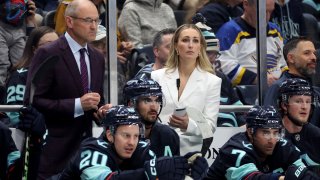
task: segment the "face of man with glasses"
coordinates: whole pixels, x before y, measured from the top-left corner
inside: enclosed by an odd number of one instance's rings
[[[150,96],[146,97],[141,97],[138,99],[137,106],[138,111],[143,120],[147,122],[154,123],[157,119],[158,113],[160,109],[161,101],[160,97],[156,96]]]
[[[66,21],[68,28],[68,32],[79,44],[83,46],[87,43],[95,40],[98,25],[99,25],[101,21],[99,18],[98,12],[95,6],[92,2],[88,1],[80,1],[82,2],[78,5],[76,13],[73,15],[66,15]]]
[[[303,124],[307,123],[309,118],[312,103],[312,98],[311,96],[303,95],[292,95],[294,96],[290,96],[287,103],[282,103],[282,108],[286,114],[289,116],[290,116],[300,123]]]
[[[258,128],[255,133],[249,133],[251,134],[250,138],[255,150],[258,154],[259,156],[264,158],[269,155],[273,155],[272,154],[277,143],[281,138],[283,136],[283,132],[282,129],[262,128]]]

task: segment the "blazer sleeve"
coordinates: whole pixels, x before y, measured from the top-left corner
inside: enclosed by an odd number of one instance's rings
[[[211,127],[211,132],[214,133],[217,125],[217,120],[219,111],[220,99],[221,79],[218,77],[214,75],[209,74],[207,78],[206,84],[206,88],[207,90],[205,96],[204,107],[202,113],[206,122],[208,127]],[[196,123],[197,121],[189,116],[189,124],[187,129],[185,133],[198,135],[203,134],[202,129],[200,129],[199,125]]]

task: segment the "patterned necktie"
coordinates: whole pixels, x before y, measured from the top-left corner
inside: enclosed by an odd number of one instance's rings
[[[79,50],[80,52],[80,65],[81,75],[81,79],[82,85],[84,89],[84,92],[87,93],[89,89],[88,84],[88,72],[86,63],[85,58],[85,54],[86,50],[87,49],[83,48]]]

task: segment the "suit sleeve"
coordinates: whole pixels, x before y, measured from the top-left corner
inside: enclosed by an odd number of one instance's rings
[[[206,125],[211,128],[213,134],[217,126],[217,121],[219,110],[220,99],[221,79],[215,76],[212,79],[212,76],[207,76],[207,87],[204,105],[204,109],[203,109],[202,113],[206,121]],[[201,130],[198,125],[196,120],[189,117],[189,123],[186,132],[189,133],[193,134],[198,135],[202,134]]]
[[[75,98],[56,98],[54,94],[50,94],[50,92],[55,83],[55,67],[49,68],[47,72],[40,78],[35,91],[33,99],[33,105],[42,112],[45,113],[59,112],[59,115],[62,115],[66,117],[73,118],[74,114]],[[59,55],[53,55],[44,48],[40,48],[37,52],[32,60],[29,70],[28,74],[27,83],[24,100],[25,104],[29,104],[30,100],[30,94],[32,77],[33,77],[37,69],[43,61],[54,58],[60,58]],[[59,62],[56,64],[60,64]],[[61,89],[61,93],[63,92]]]

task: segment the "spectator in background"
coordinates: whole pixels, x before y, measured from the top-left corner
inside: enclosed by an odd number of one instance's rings
[[[59,36],[64,34],[66,32],[66,28],[65,17],[65,12],[66,8],[70,2],[74,1],[72,0],[61,0],[56,10],[55,16],[54,18],[55,30],[58,34]],[[101,16],[99,15],[105,12],[105,1],[103,0],[90,0],[94,3],[98,10],[99,18],[105,18],[105,16]]]
[[[48,131],[46,138],[46,143],[43,148],[41,155],[38,179],[45,179],[63,170],[70,159],[79,147],[82,140],[92,136],[92,126],[93,120],[99,124],[106,110],[111,105],[104,105],[103,86],[105,67],[105,60],[102,54],[93,48],[89,43],[95,40],[97,29],[99,22],[99,15],[95,5],[90,0],[73,0],[67,7],[65,14],[65,20],[67,27],[67,32],[57,40],[42,48],[38,49],[33,59],[29,68],[28,77],[32,77],[37,67],[46,59],[55,60],[54,64],[48,68],[47,72],[34,84],[37,88],[34,95],[33,104],[45,117]],[[28,104],[31,83],[31,79],[27,78],[27,83],[25,97],[24,101]]]
[[[56,10],[57,6],[58,8],[59,0],[35,0],[35,1],[37,8],[39,8],[46,12],[54,10]]]
[[[309,13],[316,17],[319,22],[320,20],[320,1],[318,0],[302,0],[303,5],[304,7],[304,11],[305,13]]]
[[[313,43],[310,39],[304,37],[294,38],[288,41],[284,47],[283,51],[283,55],[285,58],[288,65],[289,70],[284,72],[280,79],[270,86],[267,91],[265,95],[264,101],[264,105],[271,105],[276,106],[278,105],[277,101],[279,94],[279,88],[282,83],[286,80],[292,78],[301,78],[306,80],[312,85],[311,77],[314,73],[315,75],[316,59],[315,53],[316,51]],[[319,127],[320,127],[320,121],[319,123],[320,115],[320,107],[316,106],[310,122]],[[320,95],[318,90],[316,90],[315,93],[318,97]]]
[[[317,106],[319,97],[314,95],[313,89],[307,81],[303,79],[297,78],[291,78],[284,81],[281,85],[279,91],[278,103],[279,105],[279,111],[282,116],[282,121],[283,125],[286,130],[285,135],[286,139],[291,140],[294,145],[298,147],[301,151],[302,159],[309,164],[313,165],[319,169],[320,159],[320,155],[318,150],[320,149],[320,144],[319,140],[320,136],[320,129],[309,122],[313,112],[315,106]]]
[[[143,47],[144,45],[151,44],[156,33],[161,30],[167,28],[176,28],[177,26],[174,14],[172,9],[167,4],[163,3],[163,0],[127,0],[125,3],[119,18],[118,23],[119,30],[125,41],[131,41],[135,47]]]
[[[215,64],[219,64],[219,60],[217,59],[219,56],[219,41],[215,36],[215,35],[210,27],[209,27],[205,24],[206,20],[202,15],[198,14],[202,18],[198,17],[198,20],[202,19],[202,21],[195,24],[201,31],[205,39],[207,44],[207,48],[206,51],[210,61],[213,66],[216,67]],[[220,105],[243,105],[238,96],[234,90],[230,81],[227,76],[220,71],[219,68],[215,68],[215,71],[217,76],[222,79],[221,89],[220,96]],[[219,127],[237,127],[241,126],[245,124],[245,122],[240,113],[237,114],[237,115],[233,112],[228,113],[226,112],[219,112],[217,123],[218,128]]]
[[[204,155],[207,150],[203,148],[209,144],[201,143],[205,139],[212,137],[217,125],[220,95],[221,79],[214,75],[215,72],[206,54],[206,42],[199,29],[193,24],[184,24],[178,28],[172,38],[169,57],[165,68],[151,72],[151,78],[158,82],[162,88],[163,95],[166,101],[166,105],[164,106],[160,115],[163,124],[168,124],[176,130],[180,138],[180,153],[185,154],[192,151],[201,151]],[[179,116],[173,114],[176,108],[186,108],[186,113]]]
[[[62,0],[61,2],[60,0],[58,7],[57,7],[54,19],[55,29],[56,33],[60,36],[64,34],[66,30],[65,20],[64,19],[64,15],[66,8],[70,2],[74,1],[72,0]]]
[[[54,31],[54,30],[46,26],[42,26],[37,28],[33,29],[30,35],[27,40],[26,45],[24,49],[22,57],[16,65],[12,67],[12,73],[8,80],[6,85],[7,93],[6,104],[11,105],[23,105],[23,101],[28,71],[29,66],[34,55],[38,48],[58,39],[58,35]],[[15,126],[19,121],[18,116],[19,118],[19,112],[6,112],[10,119],[10,126]]]
[[[306,36],[305,22],[303,21],[302,8],[302,4],[300,0],[276,0],[275,9],[272,14],[271,21],[279,26],[281,31],[282,36],[284,39],[284,43],[285,43],[290,39],[294,37],[305,36]]]
[[[244,0],[243,3],[244,12],[242,16],[234,19],[224,24],[219,30],[216,35],[220,42],[220,51],[221,55],[219,59],[221,62],[221,68],[224,74],[228,76],[234,86],[239,84],[244,85],[256,84],[257,80],[257,63],[259,60],[256,56],[256,28],[257,24],[256,19],[256,4],[257,0]],[[274,9],[275,0],[266,0],[266,14],[267,30],[266,28],[267,36],[266,40],[267,52],[266,58],[267,68],[267,80],[269,86],[280,77],[283,69],[286,68],[286,64],[283,58],[282,53],[283,41],[278,26],[273,23],[268,22],[271,17],[271,14]]]
[[[208,0],[210,1],[199,10],[198,9],[198,13],[201,13],[207,20],[206,26],[207,25],[212,28],[214,33],[217,33],[220,27],[225,23],[237,17],[242,16],[243,12],[242,8],[238,6],[242,1],[243,0]]]
[[[163,2],[167,4],[174,10],[181,10],[188,11],[195,7],[199,2],[200,1],[204,1],[202,0],[163,0]]]
[[[48,12],[51,11],[56,10],[58,6],[59,2],[59,0],[34,0],[35,3],[37,8],[37,13],[38,13],[43,16],[44,15]]]
[[[0,6],[0,48],[0,82],[0,86],[5,86],[6,81],[9,75],[9,69],[18,62],[22,55],[25,47],[26,36],[36,25],[35,13],[36,7],[34,2],[30,0],[26,1],[1,1]]]
[[[136,77],[142,75],[140,74],[145,74],[146,76],[150,78],[151,74],[151,72],[155,70],[162,69],[165,65],[169,56],[169,55],[171,44],[172,37],[175,31],[175,29],[169,28],[159,31],[155,36],[153,42],[153,51],[155,59],[155,62],[147,65],[145,66],[141,69],[139,71],[136,75]]]
[[[104,26],[100,25],[98,25],[98,27],[96,37],[94,41],[90,42],[90,44],[105,56],[107,55],[107,49],[106,42],[107,38],[106,37],[107,33],[106,32],[106,28]]]

